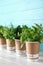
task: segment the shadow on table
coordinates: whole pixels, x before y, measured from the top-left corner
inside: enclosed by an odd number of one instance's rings
[[[40,56],[39,61],[37,62],[42,63],[43,63],[43,52],[41,52],[39,56]]]
[[[40,52],[40,57],[43,57],[43,52]]]
[[[40,58],[38,62],[40,63],[43,63],[43,57],[41,60]]]

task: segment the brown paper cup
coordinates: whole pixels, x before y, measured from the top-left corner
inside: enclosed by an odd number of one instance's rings
[[[26,42],[26,52],[27,56],[29,59],[34,60],[38,59],[39,55],[39,42]]]
[[[21,50],[21,41],[19,40],[15,40],[16,50]]]
[[[12,41],[12,42],[8,39],[6,39],[7,46],[7,50],[13,50],[15,47],[15,41]]]
[[[0,38],[0,45],[2,45],[6,44],[6,39],[2,38]]]
[[[17,39],[15,41],[16,51],[16,55],[19,56],[21,55],[21,41]]]
[[[3,50],[6,46],[6,39],[2,38],[0,38],[0,50]]]

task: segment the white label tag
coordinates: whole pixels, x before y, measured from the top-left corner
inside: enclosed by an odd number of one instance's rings
[[[7,50],[14,50],[16,48],[14,47],[7,47]]]
[[[30,58],[38,58],[39,56],[39,54],[27,54],[27,57]]]
[[[21,55],[23,52],[24,51],[18,50],[16,50],[16,53]]]

